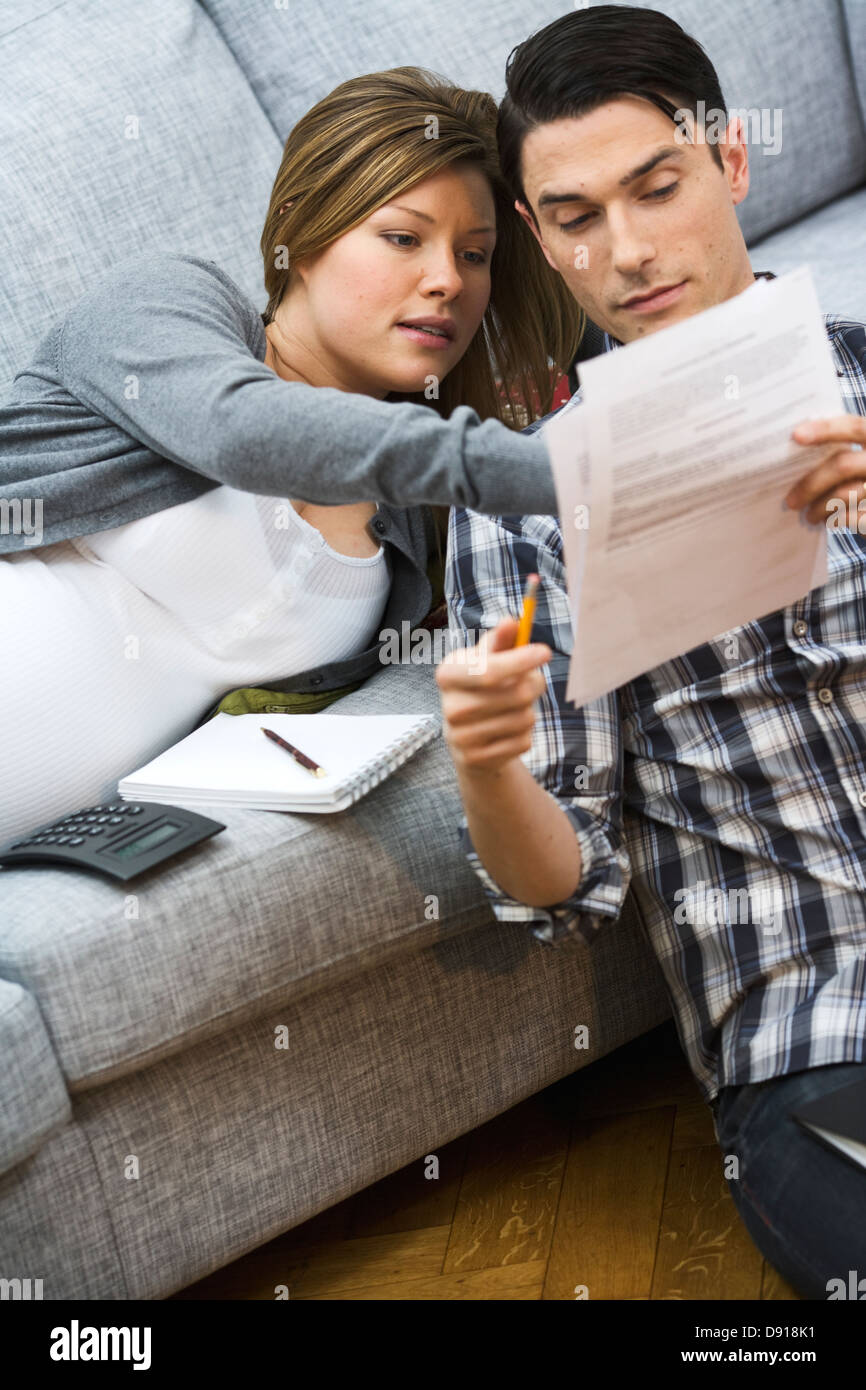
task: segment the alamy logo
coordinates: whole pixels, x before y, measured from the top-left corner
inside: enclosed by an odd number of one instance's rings
[[[849,1270],[847,1283],[842,1277],[831,1278],[826,1284],[828,1301],[841,1300],[849,1300],[862,1301],[866,1300],[866,1277],[861,1278],[856,1270]]]
[[[43,1279],[0,1278],[0,1300],[18,1300],[22,1301],[43,1299]]]
[[[782,149],[782,108],[731,108],[727,111],[722,108],[707,108],[705,100],[697,100],[695,114],[687,108],[678,108],[674,115],[676,143],[717,144],[725,142],[728,124],[734,120],[740,121],[743,138],[751,143],[763,145],[763,155],[777,155]]]
[[[43,536],[43,499],[26,498],[22,499],[16,498],[12,499],[0,498],[0,534],[24,535],[26,543],[38,546],[42,544]]]
[[[56,1361],[132,1361],[134,1370],[150,1369],[151,1362],[151,1327],[109,1327],[79,1326],[78,1320],[73,1319],[69,1327],[58,1326],[51,1330],[50,1358]]]
[[[673,918],[676,925],[716,926],[746,923],[759,926],[767,933],[778,934],[782,929],[784,904],[780,890],[772,887],[729,889],[712,888],[707,881],[699,880],[694,887],[677,889],[674,893],[675,908]]]

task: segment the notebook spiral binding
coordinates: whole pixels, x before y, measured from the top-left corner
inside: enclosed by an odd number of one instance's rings
[[[384,778],[403,764],[414,751],[431,741],[438,731],[438,722],[434,715],[420,716],[425,722],[413,730],[409,730],[391,746],[392,751],[388,757],[381,760],[370,760],[361,766],[340,790],[342,794],[349,794],[354,802],[380,783]]]

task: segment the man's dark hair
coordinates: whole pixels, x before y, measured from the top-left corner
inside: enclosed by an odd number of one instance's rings
[[[703,99],[706,113],[726,110],[717,74],[701,45],[665,13],[636,6],[610,4],[574,11],[552,22],[511,51],[506,67],[506,93],[498,114],[497,132],[501,169],[516,198],[528,206],[521,173],[521,157],[524,139],[536,126],[564,118],[576,118],[588,113],[614,97],[631,94],[647,98],[674,121],[677,110],[689,110],[697,123],[696,101]],[[724,166],[715,141],[710,141],[711,155],[721,170]]]

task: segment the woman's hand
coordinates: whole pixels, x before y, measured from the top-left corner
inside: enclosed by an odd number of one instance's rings
[[[443,717],[443,734],[458,772],[495,774],[530,748],[535,720],[534,701],[546,690],[545,676],[539,668],[552,657],[552,649],[542,642],[513,647],[519,624],[517,618],[502,618],[497,627],[486,632],[477,645],[453,649],[435,670],[440,692]]]

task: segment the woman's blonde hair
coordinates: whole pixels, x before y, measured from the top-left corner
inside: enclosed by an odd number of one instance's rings
[[[401,67],[357,77],[342,83],[304,115],[289,134],[274,184],[260,244],[268,302],[263,319],[270,323],[291,282],[293,264],[318,253],[412,185],[459,160],[471,162],[487,176],[496,207],[497,239],[491,263],[491,296],[483,321],[462,358],[438,385],[438,396],[426,400],[424,393],[391,393],[388,398],[426,404],[446,418],[460,403],[472,407],[481,418],[496,417],[514,429],[549,411],[556,379],[571,367],[584,329],[584,316],[513,206],[513,198],[500,173],[496,140],[497,105],[491,94],[457,88],[438,75],[417,67]],[[448,508],[433,507],[440,552],[447,525]]]

